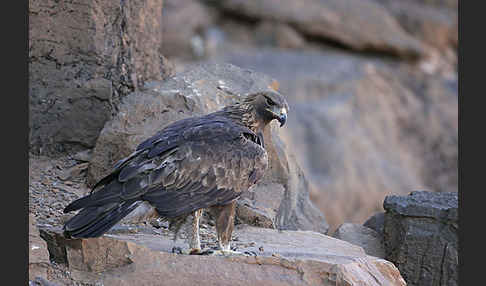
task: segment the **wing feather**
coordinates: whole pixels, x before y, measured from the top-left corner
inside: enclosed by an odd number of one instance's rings
[[[250,130],[224,118],[201,118],[184,120],[167,128],[140,144],[135,152],[125,159],[119,161],[114,168],[114,172],[106,177],[104,182],[105,188],[92,194],[92,198],[75,206],[97,205],[97,201],[110,202],[120,202],[137,199],[147,201],[155,207],[161,216],[171,218],[214,205],[223,204],[235,199],[252,184],[256,182],[263,173],[254,169],[266,169],[267,154],[260,143],[259,137]]]

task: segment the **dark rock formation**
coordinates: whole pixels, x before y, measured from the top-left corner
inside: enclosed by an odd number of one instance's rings
[[[378,212],[380,213],[375,214],[368,219],[363,223],[363,226],[370,228],[374,230],[378,233],[383,236],[384,221],[385,213],[383,212]]]
[[[456,192],[437,192],[415,191],[406,196],[387,196],[383,205],[386,211],[384,229],[384,240],[387,260],[391,261],[397,266],[408,285],[458,285],[458,233],[459,229],[458,220],[458,197]]]
[[[161,20],[162,0],[124,1],[89,1],[82,3],[59,1],[38,1],[30,0],[29,5],[29,139],[31,152],[54,154],[69,146],[93,147],[97,137],[104,124],[116,110],[119,100],[147,80],[161,79],[169,72],[168,66],[156,47],[161,45]]]

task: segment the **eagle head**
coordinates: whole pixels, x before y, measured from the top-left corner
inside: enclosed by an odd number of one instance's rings
[[[279,121],[281,128],[286,122],[287,118],[287,114],[289,110],[288,104],[284,97],[279,93],[275,91],[265,91],[263,92],[255,93],[250,96],[249,104],[252,105],[257,117],[262,120],[267,124],[275,119]]]

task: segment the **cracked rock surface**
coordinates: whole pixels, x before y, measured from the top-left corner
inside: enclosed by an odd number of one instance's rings
[[[383,205],[386,210],[384,224],[384,236],[386,259],[393,262],[397,266],[408,285],[458,285],[458,233],[459,229],[458,218],[458,194],[454,192],[437,192],[415,191],[406,196],[387,196]]]

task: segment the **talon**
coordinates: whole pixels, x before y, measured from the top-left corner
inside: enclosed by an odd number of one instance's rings
[[[254,251],[246,251],[243,253],[247,256],[258,256],[256,252]]]
[[[203,250],[202,250],[198,253],[194,253],[197,255],[213,255],[214,251],[214,250],[208,248]]]
[[[172,253],[180,254],[184,254],[183,249],[182,251],[181,247],[173,247],[172,249]]]
[[[190,250],[189,253],[191,255],[196,255],[201,253],[201,249],[199,248],[194,248]]]

